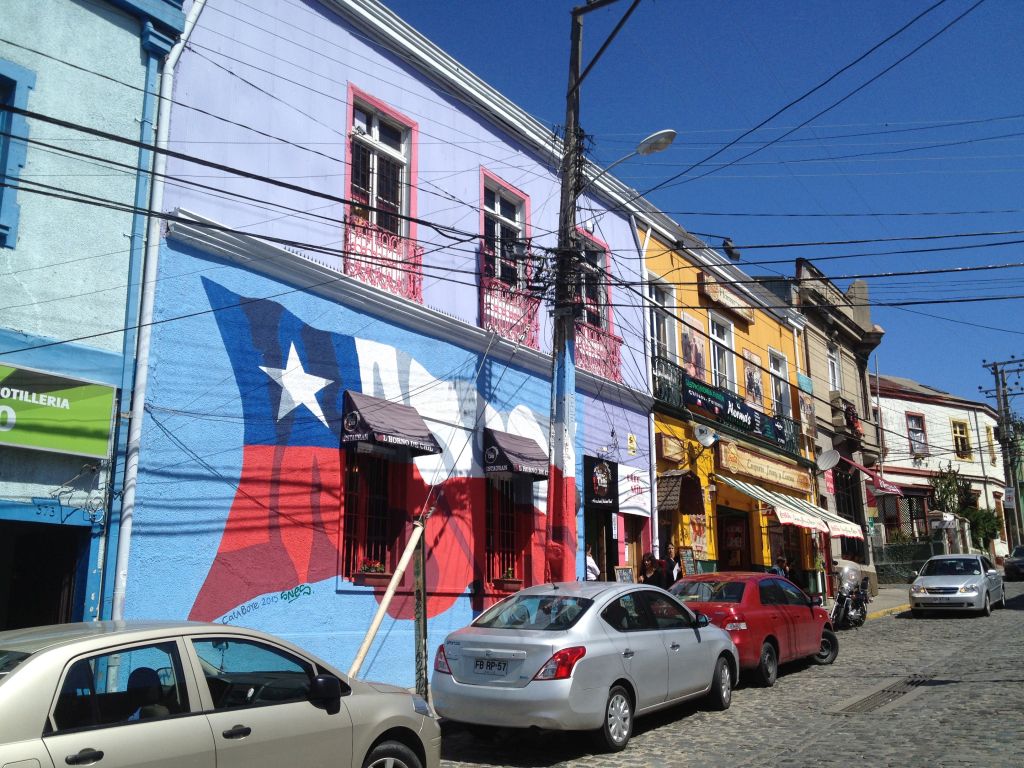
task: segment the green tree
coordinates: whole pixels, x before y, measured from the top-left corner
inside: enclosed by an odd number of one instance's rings
[[[976,501],[976,496],[969,481],[961,477],[950,461],[944,470],[940,467],[940,471],[928,479],[932,489],[933,508],[965,518],[970,524],[972,542],[975,546],[985,549],[990,541],[998,537],[1000,530],[999,518],[992,510],[978,508]]]

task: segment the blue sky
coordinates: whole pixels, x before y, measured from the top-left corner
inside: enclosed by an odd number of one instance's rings
[[[742,251],[744,269],[753,274],[793,274],[793,258],[808,258],[845,288],[851,275],[1024,262],[1024,3],[1012,0],[958,0],[839,2],[804,2],[643,0],[582,87],[581,125],[593,138],[590,158],[606,165],[630,151],[642,137],[665,127],[680,132],[669,151],[618,166],[615,175],[641,192],[679,176],[647,197],[713,246],[729,235]],[[887,330],[877,354],[881,372],[909,377],[964,397],[983,399],[977,387],[991,388],[994,380],[980,362],[1024,356],[1024,299],[965,303],[959,299],[1024,294],[1024,266],[987,271],[868,279],[872,302],[943,300],[943,304],[872,308],[872,319]],[[571,8],[583,0],[382,0],[386,5],[479,76],[547,124],[564,123]],[[584,17],[584,62],[588,62],[631,3],[622,0]],[[909,28],[730,148],[724,147],[868,52],[909,23]],[[753,246],[884,239],[889,242],[776,247]],[[1001,232],[970,237],[942,236]]]

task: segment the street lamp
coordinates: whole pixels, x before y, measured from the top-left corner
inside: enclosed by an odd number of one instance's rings
[[[584,188],[591,187],[613,168],[623,162],[636,156],[646,156],[660,152],[669,147],[676,137],[677,133],[674,129],[662,129],[646,137],[638,144],[636,149],[611,163],[595,176],[587,182]]]

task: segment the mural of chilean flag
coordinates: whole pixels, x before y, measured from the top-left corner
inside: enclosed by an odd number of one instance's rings
[[[360,362],[360,343],[350,336],[312,328],[275,301],[244,298],[205,278],[203,285],[215,313],[217,325],[232,368],[244,416],[244,442],[240,475],[217,553],[188,615],[191,620],[215,620],[252,598],[336,578],[339,574],[345,453],[340,447],[345,390],[364,392]],[[483,479],[441,475],[437,509],[427,524],[429,612],[433,616],[449,607],[474,579],[472,509],[483,507]],[[411,519],[421,512],[430,487],[415,463],[409,463],[404,485]],[[411,618],[411,599],[393,602],[390,612],[396,618]]]

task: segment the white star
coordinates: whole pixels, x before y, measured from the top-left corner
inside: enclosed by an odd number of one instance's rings
[[[283,369],[260,366],[260,369],[281,386],[281,397],[277,419],[279,421],[300,405],[304,405],[327,427],[327,422],[315,394],[334,381],[306,373],[303,368],[293,342],[290,349],[286,365]]]

